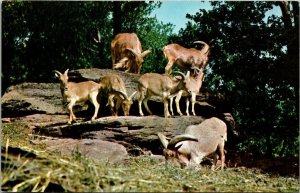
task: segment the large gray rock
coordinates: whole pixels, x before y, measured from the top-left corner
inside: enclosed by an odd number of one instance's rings
[[[161,146],[156,133],[161,132],[170,137],[183,133],[187,126],[201,123],[205,118],[194,116],[180,116],[172,118],[167,118],[156,116],[147,116],[143,117],[131,116],[126,116],[115,117],[111,116],[97,119],[94,121],[87,121],[75,123],[70,125],[64,124],[60,124],[41,126],[37,125],[34,131],[42,135],[62,138],[72,138],[76,139],[87,138],[98,139],[108,141],[116,142],[123,145],[128,149],[135,147],[139,147],[144,148],[153,152],[157,151]]]
[[[38,113],[56,114],[65,113],[62,104],[61,95],[58,83],[22,83],[8,88],[2,98],[2,117],[16,117],[21,116]]]
[[[91,139],[79,139],[81,140],[73,139],[56,139],[54,140],[44,140],[41,142],[47,146],[46,150],[58,152],[63,155],[65,155],[69,156],[76,153],[79,153],[88,158],[90,158],[96,160],[115,162],[118,162],[128,158],[128,154],[125,147],[124,146],[117,143],[115,143],[107,141]]]
[[[67,110],[63,108],[62,102],[62,98],[59,86],[59,80],[57,80],[57,83],[24,83],[12,86],[7,89],[2,98],[2,117],[15,117],[22,116],[39,113],[52,114],[67,114]],[[94,68],[90,69],[82,69],[74,70],[69,72],[69,81],[73,81],[75,82],[87,80],[92,80],[98,82],[99,78],[105,75],[116,74],[120,76],[124,82],[127,90],[128,95],[130,95],[137,90],[137,81],[140,75],[129,73],[108,69],[101,69]],[[102,116],[110,115],[110,111],[106,105],[107,101],[104,97],[103,101],[100,101],[101,106],[99,112],[101,117]],[[75,105],[74,112],[84,112],[87,110],[88,106]],[[139,97],[139,93],[135,95],[134,100],[135,104]],[[154,101],[160,102],[160,98],[153,98]],[[137,114],[137,111],[134,112]]]

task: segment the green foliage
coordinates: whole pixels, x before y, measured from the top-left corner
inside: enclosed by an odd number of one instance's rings
[[[242,142],[239,146],[246,151],[251,151],[260,154],[264,154],[276,156],[291,155],[298,155],[299,140],[298,107],[298,77],[288,77],[289,69],[293,67],[287,60],[287,52],[284,47],[288,41],[285,36],[286,30],[282,24],[280,17],[274,16],[265,19],[265,13],[274,6],[274,2],[212,2],[213,9],[209,11],[201,10],[194,15],[186,15],[192,22],[188,23],[186,28],[180,31],[179,37],[175,37],[173,41],[177,41],[187,46],[192,47],[192,42],[196,40],[202,40],[208,42],[212,47],[207,78],[205,84],[211,89],[226,94],[227,98],[227,102],[231,107],[238,126],[243,135]],[[295,28],[296,35],[300,35]]]
[[[47,82],[54,81],[52,70],[64,71],[66,69],[90,68],[94,67],[101,68],[111,68],[111,55],[110,44],[113,37],[113,2],[75,2],[25,1],[9,2],[7,1],[2,3],[3,59],[2,77],[3,83],[3,92],[10,85],[26,81],[41,82]],[[117,2],[122,4],[122,17],[124,22],[119,23],[124,31],[121,32],[136,32],[144,44],[144,48],[150,47],[154,50],[148,62],[150,65],[158,63],[161,57],[156,58],[157,50],[157,46],[161,47],[164,45],[171,30],[171,26],[160,23],[154,18],[149,18],[149,14],[152,10],[160,5],[160,3],[130,2]],[[98,40],[98,30],[101,37],[101,41],[97,43],[94,39]],[[152,36],[161,36],[157,40]],[[152,43],[147,43],[149,39]]]

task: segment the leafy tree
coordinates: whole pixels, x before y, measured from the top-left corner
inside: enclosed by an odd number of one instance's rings
[[[51,80],[53,69],[64,70],[68,68],[72,69],[85,67],[100,66],[99,58],[88,49],[92,47],[95,28],[105,23],[109,16],[109,4],[105,2],[30,2],[3,2],[3,57],[3,81],[5,85],[23,81],[47,81]],[[102,12],[98,11],[101,7]],[[103,59],[101,62],[106,63]]]
[[[178,37],[173,37],[170,41],[176,41],[188,47],[193,47],[192,42],[196,40],[202,40],[210,43],[212,47],[206,84],[210,89],[219,91],[227,96],[227,103],[232,106],[232,110],[243,136],[239,145],[241,149],[267,155],[297,155],[299,137],[298,130],[298,70],[298,63],[290,62],[289,58],[299,58],[299,52],[289,51],[295,49],[299,50],[299,41],[291,41],[298,38],[299,32],[296,23],[290,23],[287,28],[281,17],[275,16],[271,16],[265,19],[265,13],[278,3],[270,2],[212,2],[213,9],[209,11],[201,10],[194,15],[186,15],[190,20],[185,29],[181,30]],[[299,12],[292,12],[294,18],[299,18]],[[298,19],[291,19],[291,15],[287,20],[296,22]],[[298,3],[293,9],[300,7]],[[286,47],[291,47],[287,52]],[[288,32],[291,36],[286,36]]]
[[[61,2],[57,1],[53,2],[49,1],[6,1],[2,3],[2,30],[3,44],[2,91],[4,92],[7,87],[14,84],[26,81],[39,82],[48,82],[53,81],[53,75],[52,70],[56,69],[63,71],[68,68],[72,69],[97,67],[98,68],[111,68],[111,53],[110,44],[113,37],[113,33],[126,32],[133,32],[138,33],[144,48],[163,45],[172,26],[161,24],[154,18],[148,16],[151,11],[161,3],[129,2]],[[121,11],[119,15],[121,20],[115,19],[115,4],[120,5]],[[158,59],[153,56],[149,56],[149,62],[153,64],[158,63]],[[153,36],[161,36],[156,40]],[[147,44],[148,38],[151,43]],[[156,53],[154,47],[152,52]]]

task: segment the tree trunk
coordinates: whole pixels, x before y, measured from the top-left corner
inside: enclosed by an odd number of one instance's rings
[[[113,1],[113,32],[114,36],[121,32],[122,30],[122,12],[121,8],[122,2],[120,1]]]

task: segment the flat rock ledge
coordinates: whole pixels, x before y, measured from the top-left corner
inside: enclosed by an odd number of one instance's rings
[[[194,116],[180,116],[172,118],[167,118],[156,116],[147,116],[143,117],[135,116],[120,116],[118,117],[110,116],[97,119],[93,121],[85,121],[71,124],[59,123],[47,125],[35,125],[34,132],[40,135],[49,136],[57,138],[87,139],[94,139],[113,142],[124,145],[129,150],[137,147],[148,150],[154,153],[160,152],[162,148],[157,136],[157,132],[162,132],[168,137],[172,137],[178,134],[183,133],[186,127],[193,124],[200,124],[205,118]]]

